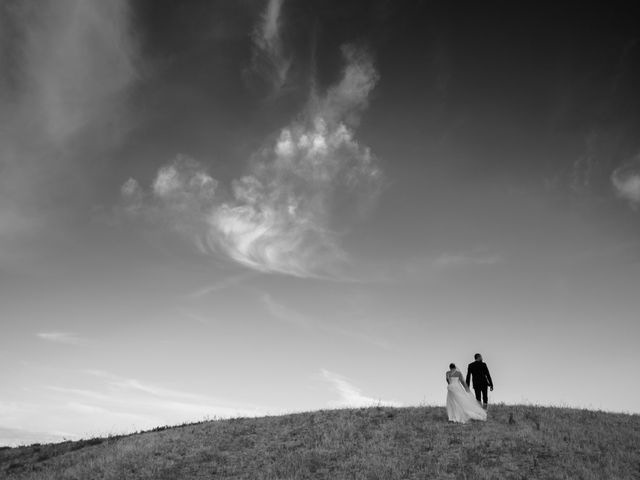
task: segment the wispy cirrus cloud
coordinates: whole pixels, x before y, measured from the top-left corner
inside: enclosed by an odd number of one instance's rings
[[[295,326],[308,328],[313,326],[313,321],[308,317],[288,307],[274,299],[270,294],[263,293],[260,298],[268,313],[275,318]]]
[[[230,276],[221,280],[202,287],[191,292],[184,296],[190,299],[197,299],[216,292],[219,292],[228,288],[239,285],[259,275],[258,273],[252,272],[244,272],[239,274]]]
[[[255,416],[264,414],[262,407],[232,402],[221,399],[142,381],[135,378],[125,377],[100,370],[85,370],[87,374],[102,380],[102,392],[109,398],[110,402],[116,405],[136,407],[147,405],[150,409],[160,411],[164,410],[167,416],[188,412],[205,415],[222,417],[237,416]]]
[[[204,325],[208,325],[211,324],[211,318],[194,311],[183,308],[179,308],[175,310],[179,315],[197,323]]]
[[[51,220],[51,216],[42,213],[72,198],[66,206],[75,209],[84,205],[77,199],[90,191],[84,187],[95,170],[88,167],[89,159],[103,158],[108,151],[119,144],[128,130],[127,93],[138,77],[136,43],[133,38],[131,17],[128,0],[101,1],[97,0],[25,0],[2,2],[0,9],[0,169],[0,237],[11,237],[30,232]]]
[[[400,402],[389,400],[383,400],[379,398],[370,397],[362,394],[361,390],[350,382],[347,378],[339,374],[323,369],[320,372],[324,380],[330,384],[332,389],[339,395],[339,399],[330,403],[335,407],[358,407],[378,405],[401,406]]]
[[[392,348],[388,341],[377,338],[369,333],[370,328],[359,324],[359,328],[347,328],[331,324],[325,321],[321,322],[316,321],[310,316],[304,314],[292,308],[277,300],[267,293],[263,293],[260,298],[267,312],[274,318],[296,327],[325,333],[346,338],[387,350]]]
[[[254,155],[245,176],[233,181],[228,195],[222,194],[217,181],[195,160],[181,156],[158,172],[150,192],[145,193],[134,179],[129,180],[121,187],[127,213],[169,221],[176,229],[189,233],[201,250],[208,253],[220,253],[237,262],[256,271],[306,277],[336,276],[337,269],[346,262],[348,256],[339,245],[338,226],[342,231],[374,204],[382,185],[382,172],[369,148],[356,141],[354,130],[378,77],[371,57],[366,51],[352,47],[343,47],[343,53],[346,63],[341,80],[320,98],[314,91],[303,113]]]
[[[50,1],[41,2],[27,1],[12,12],[20,23],[21,34],[13,38],[22,55],[19,73],[23,81],[18,88],[21,121],[33,120],[37,114],[38,133],[56,145],[63,143],[88,125],[113,120],[121,107],[121,94],[138,77],[135,65],[136,49],[131,32],[129,4],[126,0],[117,0],[110,2],[72,0]]]
[[[0,10],[5,27],[0,34],[5,52],[0,58],[3,67],[0,72],[0,100],[2,107],[0,116],[3,126],[2,160],[53,162],[57,156],[69,157],[83,146],[82,139],[74,138],[81,132],[86,133],[87,128],[104,127],[119,119],[121,125],[126,91],[138,76],[136,67],[137,49],[132,34],[129,6],[126,0],[103,2],[96,0],[52,0],[38,1],[29,0],[5,5]],[[116,131],[102,132],[103,141],[114,141]]]
[[[50,342],[71,345],[78,345],[82,344],[87,343],[87,340],[81,337],[74,333],[68,332],[41,332],[36,334],[37,337],[43,340]]]
[[[138,378],[128,377],[101,370],[88,369],[76,372],[67,384],[54,384],[43,387],[44,392],[39,398],[47,399],[44,404],[34,404],[30,408],[41,413],[48,412],[50,421],[49,429],[55,429],[58,425],[65,425],[65,429],[78,436],[125,432],[210,418],[257,416],[268,414],[267,410],[260,406],[223,399],[151,382]],[[0,417],[4,425],[11,426],[30,423],[25,421],[27,410],[22,409],[4,410]]]
[[[611,181],[617,195],[622,198],[628,201],[633,208],[640,207],[640,156],[636,156],[633,160],[618,168],[611,173]]]
[[[585,137],[585,144],[584,153],[574,161],[569,180],[569,188],[575,193],[588,189],[593,181],[593,177],[598,161],[597,157],[599,144],[600,140],[598,132],[594,130]]]
[[[261,21],[252,33],[253,47],[251,66],[248,72],[258,75],[268,82],[273,93],[277,94],[284,88],[292,62],[290,57],[286,55],[281,33],[282,27],[282,8],[285,0],[269,0],[266,8],[261,17]]]

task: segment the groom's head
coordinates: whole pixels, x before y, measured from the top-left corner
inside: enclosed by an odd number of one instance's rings
[[[475,361],[482,361],[482,357],[480,353],[476,353],[474,356]]]

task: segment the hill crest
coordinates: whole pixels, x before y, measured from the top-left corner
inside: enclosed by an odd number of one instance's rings
[[[539,478],[628,479],[640,477],[640,416],[587,410],[515,405],[492,405],[488,421],[461,425],[448,423],[444,407],[379,407],[317,411],[278,416],[221,420],[167,427],[130,435],[15,448],[0,449],[0,476],[11,479],[67,479],[78,478],[129,479],[286,479],[339,478],[374,479],[475,478],[534,479]]]

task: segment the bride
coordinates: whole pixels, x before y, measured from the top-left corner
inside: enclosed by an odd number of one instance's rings
[[[447,398],[446,407],[449,421],[460,423],[465,423],[469,420],[480,420],[484,421],[488,418],[486,412],[471,393],[468,386],[464,380],[461,372],[456,368],[455,364],[450,363],[450,370],[446,372],[447,388]]]

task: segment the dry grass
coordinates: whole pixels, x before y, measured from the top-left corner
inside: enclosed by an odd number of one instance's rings
[[[341,479],[599,479],[640,479],[640,416],[560,408],[497,405],[491,407],[489,422],[463,425],[448,424],[443,407],[390,408],[384,407],[323,411],[264,418],[211,421],[126,436],[0,450],[0,477],[12,479],[132,479],[307,479],[318,478]]]

